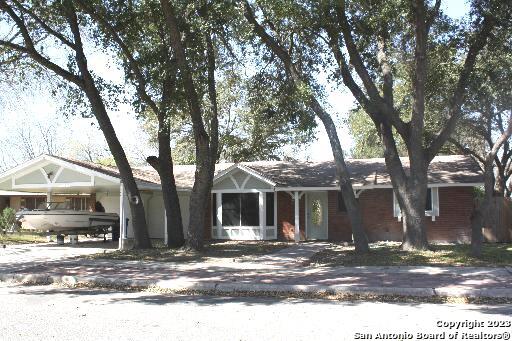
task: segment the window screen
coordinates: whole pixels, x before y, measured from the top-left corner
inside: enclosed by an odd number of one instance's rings
[[[274,224],[274,193],[270,192],[266,192],[266,226],[273,226]]]
[[[259,226],[259,193],[242,193],[241,196],[241,216],[242,226]]]
[[[222,226],[259,226],[259,193],[222,193]]]
[[[425,210],[428,211],[432,211],[432,189],[430,188],[427,189],[427,194]]]
[[[227,226],[240,226],[241,219],[240,218],[240,203],[241,201],[240,194],[228,193],[222,193],[222,225]]]
[[[214,193],[212,194],[211,205],[211,210],[212,226],[216,226],[217,224],[217,218],[216,220],[217,210],[216,193]]]

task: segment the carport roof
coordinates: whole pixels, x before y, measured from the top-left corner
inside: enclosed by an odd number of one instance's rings
[[[336,168],[334,161],[318,162],[257,161],[259,162],[244,162],[239,164],[229,163],[221,163],[216,165],[216,177],[224,175],[226,171],[236,171],[238,164],[257,173],[277,185],[274,187],[293,188],[316,188],[337,187]],[[470,156],[456,155],[436,156],[430,165],[428,174],[429,184],[441,186],[458,185],[477,185],[483,183],[483,176],[477,163]],[[383,158],[375,158],[373,159],[347,159],[346,163],[351,173],[353,185],[357,187],[391,187],[391,181]],[[174,170],[176,184],[179,189],[191,189],[193,185],[195,172],[195,165],[175,165]],[[89,169],[119,178],[119,172],[117,168],[88,162],[58,157],[61,159]],[[160,180],[156,171],[149,167],[133,168],[134,177],[139,181],[151,184],[160,184]],[[408,173],[408,158],[402,158],[402,162]]]

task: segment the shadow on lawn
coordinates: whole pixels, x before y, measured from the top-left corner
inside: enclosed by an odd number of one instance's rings
[[[481,259],[475,258],[470,255],[470,245],[456,244],[442,244],[432,245],[432,251],[401,251],[399,243],[376,243],[371,245],[371,252],[366,255],[357,255],[354,251],[353,247],[348,247],[336,244],[314,255],[310,260],[312,264],[328,266],[417,266],[425,265],[430,266],[488,266],[492,267],[501,266],[512,266],[512,244],[484,244]]]
[[[256,257],[270,254],[288,247],[293,244],[286,242],[256,241],[215,241],[206,243],[203,252],[198,252],[182,249],[170,249],[163,246],[162,244],[156,243],[154,249],[140,250],[119,250],[112,252],[87,256],[86,258],[93,259],[135,260],[146,261],[175,262],[196,262],[203,261],[209,258],[231,258]]]

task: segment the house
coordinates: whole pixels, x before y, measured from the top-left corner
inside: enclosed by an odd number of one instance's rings
[[[205,227],[205,236],[214,239],[269,240],[315,240],[352,241],[352,236],[350,224],[337,183],[334,162],[301,162],[264,161],[233,164],[217,164],[210,205]],[[69,201],[75,209],[86,209],[94,206],[95,201],[100,201],[108,212],[118,212],[121,218],[121,233],[123,242],[127,242],[133,235],[127,199],[116,168],[54,156],[43,155],[0,175],[0,191],[17,191],[16,195],[11,196],[9,205],[19,208],[13,203],[31,198],[40,198],[43,194],[47,201]],[[478,166],[469,156],[438,156],[432,162],[429,169],[428,199],[425,211],[429,241],[467,242],[470,238],[470,217],[473,210],[474,187],[483,185],[483,179]],[[353,187],[362,209],[364,227],[371,241],[402,239],[401,215],[383,159],[348,159],[347,163],[352,175]],[[148,167],[133,169],[146,210],[146,217],[151,238],[166,239],[164,206],[157,172]],[[188,225],[190,192],[194,181],[194,166],[175,166],[174,171],[185,229]]]

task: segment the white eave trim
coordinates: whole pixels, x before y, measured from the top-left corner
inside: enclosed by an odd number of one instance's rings
[[[329,187],[275,187],[275,191],[309,191],[340,190],[340,186],[333,186]],[[481,183],[430,183],[426,186],[429,188],[454,187],[476,187],[483,186],[484,184],[483,182]],[[394,187],[391,185],[352,185],[354,190],[382,189],[390,188],[391,189]]]
[[[0,179],[10,176],[17,173],[22,170],[35,164],[46,159],[46,155],[40,155],[40,156],[12,168],[1,174],[0,175]]]
[[[482,182],[478,183],[440,183],[428,184],[428,187],[477,187],[484,186],[484,183]]]
[[[140,190],[147,190],[158,191],[162,191],[162,189],[161,184],[154,183],[143,183],[137,180],[136,181],[137,185]],[[191,188],[179,187],[177,187],[177,191],[180,192],[191,192],[192,190]]]
[[[101,172],[90,169],[61,159],[46,155],[45,154],[45,159],[70,169],[89,175],[93,177],[98,177],[119,184],[120,182],[120,178],[108,175]]]
[[[213,185],[214,185],[221,181],[224,177],[229,176],[229,174],[236,170],[236,169],[241,170],[262,181],[268,184],[273,187],[275,187],[276,183],[269,179],[263,176],[259,173],[255,171],[248,167],[241,164],[235,164],[222,171],[214,177],[213,181]]]

